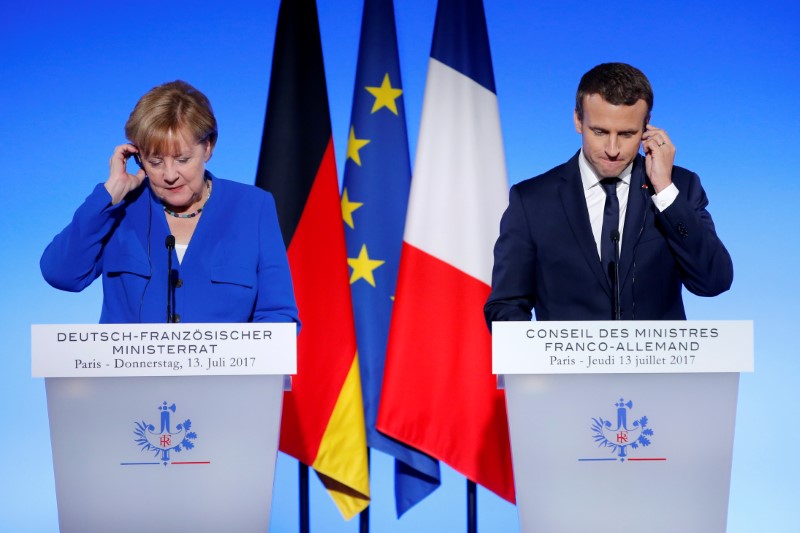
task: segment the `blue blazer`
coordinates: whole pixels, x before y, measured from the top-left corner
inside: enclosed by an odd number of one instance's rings
[[[495,246],[491,293],[483,310],[489,327],[493,321],[530,320],[533,308],[537,320],[608,320],[613,318],[611,286],[603,270],[592,233],[576,155],[567,162],[539,176],[519,183],[511,188],[509,205],[501,220],[500,235]],[[713,221],[706,208],[708,200],[696,174],[676,166],[671,177],[680,192],[673,204],[660,213],[650,198],[654,191],[644,172],[644,157],[640,155],[634,161],[619,264],[620,296],[622,319],[654,320],[685,319],[681,286],[700,296],[714,296],[729,289],[734,278],[731,257],[715,232]]]
[[[204,209],[182,262],[178,263],[175,251],[171,252],[173,273],[180,281],[174,289],[174,310],[182,322],[298,322],[298,315],[286,253],[278,223],[274,200],[270,194],[256,187],[216,178],[207,172],[207,177],[213,180],[213,195]],[[40,265],[44,277],[54,288],[70,291],[81,291],[99,276],[103,277],[103,301],[100,323],[166,322],[168,253],[165,244],[169,230],[162,205],[149,188],[149,183],[146,179],[144,184],[116,205],[111,206],[111,197],[100,183],[78,209],[69,225],[53,239],[41,258]]]

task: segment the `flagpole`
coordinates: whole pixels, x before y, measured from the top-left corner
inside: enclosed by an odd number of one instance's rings
[[[477,500],[476,483],[468,478],[467,480],[467,533],[477,533]]]
[[[364,510],[360,512],[359,519],[359,533],[369,533],[370,527],[369,521],[370,515],[370,508],[368,505]],[[367,446],[367,462],[368,472],[371,477],[371,449]]]
[[[369,507],[367,507],[362,511],[360,512],[359,523],[359,533],[369,533]]]
[[[300,533],[310,533],[309,483],[309,467],[305,464],[299,461],[298,462],[299,468],[298,472],[299,484],[299,515]]]

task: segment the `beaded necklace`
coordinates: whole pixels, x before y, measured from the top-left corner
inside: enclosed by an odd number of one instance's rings
[[[177,213],[169,209],[168,209],[167,205],[162,203],[163,208],[165,213],[176,218],[180,218],[185,219],[193,218],[199,215],[203,210],[210,199],[211,193],[211,187],[210,180],[205,179],[207,190],[207,197],[205,201],[202,206],[195,211],[190,213]]]

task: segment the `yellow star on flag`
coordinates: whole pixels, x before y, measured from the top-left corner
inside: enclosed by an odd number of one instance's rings
[[[347,188],[344,189],[341,200],[341,208],[344,222],[353,230],[354,228],[353,212],[364,205],[360,202],[351,202],[349,199]]]
[[[358,258],[349,258],[347,259],[349,266],[353,269],[350,280],[351,284],[360,279],[363,279],[368,282],[371,286],[376,287],[373,271],[385,263],[385,261],[379,260],[373,260],[369,258],[367,251],[366,244],[363,243]]]
[[[360,149],[370,142],[370,140],[356,138],[353,125],[351,128],[349,136],[346,159],[351,159],[359,166],[361,166],[361,162],[359,152]]]
[[[403,93],[402,89],[392,87],[388,73],[386,73],[380,87],[372,87],[368,86],[364,88],[376,98],[372,108],[371,113],[375,113],[378,110],[384,107],[388,108],[393,114],[398,115],[396,100]]]

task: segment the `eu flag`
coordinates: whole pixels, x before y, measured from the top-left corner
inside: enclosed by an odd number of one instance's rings
[[[395,486],[397,514],[401,515],[437,488],[441,484],[438,460],[378,432],[375,427],[383,378],[384,362],[398,270],[410,184],[411,172],[393,6],[392,0],[365,0],[356,77],[342,191],[342,210],[345,226],[351,289],[358,345],[368,446],[396,457]]]

